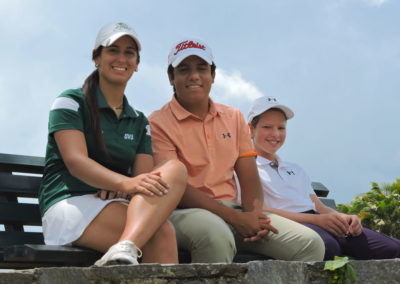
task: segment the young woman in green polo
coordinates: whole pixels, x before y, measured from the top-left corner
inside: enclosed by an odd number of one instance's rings
[[[154,168],[149,124],[144,114],[130,106],[124,94],[127,83],[139,65],[141,45],[134,30],[124,23],[111,23],[103,27],[98,33],[92,58],[95,63],[96,69],[85,81],[82,88],[67,90],[57,97],[50,110],[48,142],[46,152],[46,164],[39,199],[43,223],[43,231],[46,244],[61,245],[77,245],[105,252],[104,256],[94,264],[99,266],[119,263],[138,264],[137,258],[142,255],[142,262],[178,263],[177,248],[174,229],[167,219],[180,200],[186,186],[187,173],[185,167],[178,161],[168,161]]]

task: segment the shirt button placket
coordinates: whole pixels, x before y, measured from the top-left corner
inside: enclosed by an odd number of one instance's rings
[[[206,122],[203,122],[203,129],[205,136],[206,140],[205,138],[208,147],[210,147],[211,142],[210,138],[211,138],[210,132],[207,128],[207,126]]]

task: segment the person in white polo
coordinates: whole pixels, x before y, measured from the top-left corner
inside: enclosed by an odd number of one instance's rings
[[[311,182],[305,171],[296,164],[283,161],[276,153],[284,144],[286,137],[286,121],[294,117],[293,111],[288,107],[279,103],[277,99],[272,97],[260,97],[253,102],[247,117],[254,145],[258,154],[257,164],[264,193],[265,211],[273,213],[301,223],[317,232],[325,242],[325,260],[329,260],[337,256],[347,255],[360,259],[383,259],[400,257],[400,241],[380,233],[362,227],[360,220],[357,216],[340,213],[326,206],[318,199],[311,186]]]

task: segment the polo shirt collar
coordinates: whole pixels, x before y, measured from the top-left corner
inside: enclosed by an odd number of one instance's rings
[[[256,161],[256,162],[258,166],[262,166],[269,165],[272,161],[259,155],[258,154]],[[277,154],[276,156],[279,166],[279,168],[285,167],[286,165],[286,164]]]
[[[125,117],[124,116],[135,118],[138,117],[138,114],[135,109],[130,106],[127,99],[125,95],[124,94],[123,101],[123,105],[124,107],[121,117]],[[107,102],[99,86],[97,86],[96,93],[97,97],[97,101],[99,109],[108,109],[112,110],[108,103]]]
[[[173,113],[178,120],[183,120],[191,116],[194,117],[198,118],[197,116],[188,111],[183,107],[180,105],[176,98],[174,94],[172,99],[170,103],[170,106]],[[220,106],[215,104],[211,98],[209,98],[209,103],[210,107],[208,113],[214,117],[223,112],[223,111]]]

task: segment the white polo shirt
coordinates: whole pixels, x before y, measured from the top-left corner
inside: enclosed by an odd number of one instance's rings
[[[277,157],[279,165],[278,167],[274,168],[270,165],[271,161],[263,157],[258,156],[256,161],[264,193],[264,202],[268,207],[280,209],[292,212],[302,212],[310,210],[315,210],[315,206],[310,198],[310,194],[315,194],[314,190],[312,189],[311,182],[308,176],[302,168],[296,164],[282,161],[279,157]]]

